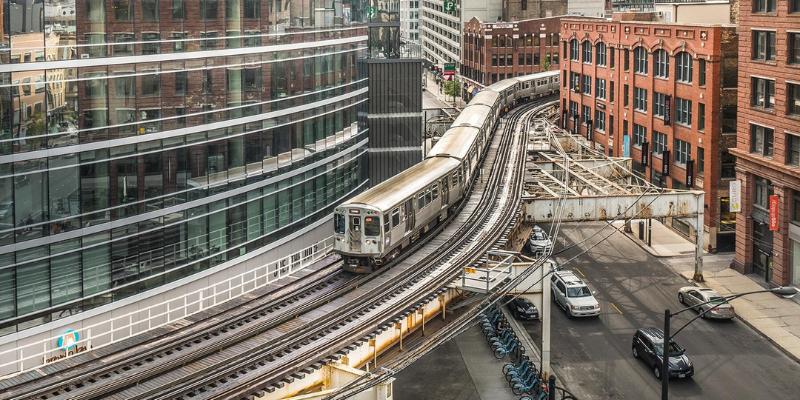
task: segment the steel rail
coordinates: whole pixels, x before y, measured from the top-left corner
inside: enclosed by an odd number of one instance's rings
[[[374,329],[369,326],[334,342],[340,346],[334,346],[328,341],[324,350],[313,348],[300,354],[289,350],[293,360],[275,369],[270,374],[257,376],[246,383],[238,382],[233,388],[222,389],[228,377],[232,380],[252,369],[252,363],[260,361],[264,365],[263,359],[276,360],[289,348],[269,348],[248,356],[243,360],[220,370],[208,367],[209,376],[194,376],[188,381],[180,383],[166,392],[151,391],[143,396],[137,396],[132,398],[174,398],[186,395],[193,397],[223,398],[240,397],[262,388],[270,382],[291,373],[298,368],[297,363],[309,363],[301,360],[318,360],[331,353],[332,349],[356,341]],[[483,228],[495,210],[491,207],[482,207],[480,203],[477,209],[481,211],[474,214],[462,227],[458,233],[449,240],[450,251],[432,253],[433,259],[427,261],[428,268],[409,268],[410,274],[404,274],[401,288],[364,308],[350,311],[332,316],[331,320],[341,319],[352,320],[397,296],[411,283],[417,282],[434,269],[439,266],[438,262],[452,257],[466,245],[463,238],[468,238],[470,233]],[[512,135],[506,134],[503,143],[497,152],[498,158],[494,164],[500,168],[494,168],[487,187],[491,190],[484,191],[481,203],[497,201],[500,190],[499,181],[504,174],[510,151],[504,151],[510,144]],[[518,194],[522,187],[525,154],[523,150],[519,153],[517,167],[512,171],[514,191],[511,202],[501,211],[500,221],[509,221],[516,215],[520,199]],[[460,263],[453,262],[448,272],[444,273],[409,295],[413,297],[425,297],[452,281]],[[490,229],[491,233],[461,259],[469,260],[481,255],[496,241],[497,237],[508,230],[507,224],[496,224]],[[387,320],[419,299],[411,299],[372,318],[377,324]],[[316,335],[333,329],[327,328],[309,329],[303,336],[284,339],[287,343],[291,341],[307,342]],[[510,119],[506,130],[510,130],[512,134],[521,113]],[[372,292],[380,293],[387,285],[382,285]],[[521,140],[518,145],[524,150],[525,142]],[[398,282],[390,281],[396,289]],[[466,228],[470,232],[460,232]]]

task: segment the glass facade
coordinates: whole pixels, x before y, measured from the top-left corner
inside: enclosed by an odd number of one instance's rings
[[[276,0],[4,0],[0,18],[0,286],[0,334],[6,334],[120,299],[232,260],[328,216],[336,204],[363,188],[366,182],[364,150],[366,143],[366,75],[357,61],[367,56],[367,0],[306,0],[295,2]]]

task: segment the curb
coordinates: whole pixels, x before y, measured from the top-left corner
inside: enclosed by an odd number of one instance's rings
[[[761,331],[748,321],[737,314],[736,319],[746,325],[751,329],[762,337],[766,339],[777,349],[786,355],[791,359],[800,365],[800,356],[793,353],[779,344],[774,340]],[[687,280],[696,286],[708,288],[708,286],[703,283],[689,279]],[[680,274],[682,277],[684,275]]]

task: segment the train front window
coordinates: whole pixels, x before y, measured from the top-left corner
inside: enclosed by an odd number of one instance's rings
[[[340,234],[344,234],[345,232],[345,218],[343,214],[336,213],[334,216],[334,227],[335,233]]]
[[[360,232],[361,230],[361,225],[360,227],[361,218],[357,216],[351,216],[350,219],[350,230],[353,232]]]
[[[380,236],[380,221],[378,217],[368,217],[370,216],[364,218],[364,231],[366,236]]]

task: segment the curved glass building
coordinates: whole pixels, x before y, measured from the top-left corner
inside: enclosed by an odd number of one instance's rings
[[[364,0],[4,0],[0,12],[0,287],[0,334],[21,336],[26,329],[49,324],[137,296],[165,290],[215,268],[233,266],[284,239],[303,241],[303,235],[330,230],[328,223],[333,207],[367,185],[365,170],[367,81],[357,61],[366,55],[368,10]]]

